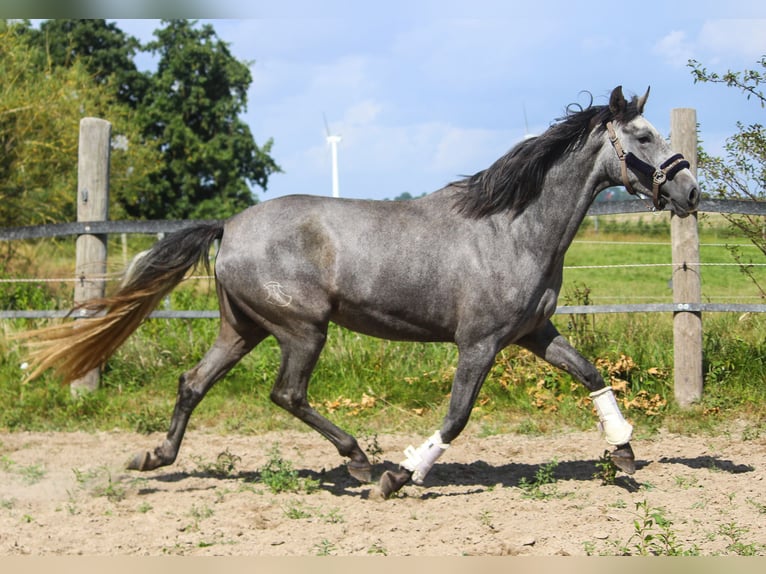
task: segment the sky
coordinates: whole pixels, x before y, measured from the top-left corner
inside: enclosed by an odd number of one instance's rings
[[[543,2],[518,14],[518,2],[482,0],[472,3],[391,0],[370,12],[364,2],[356,2],[350,12],[308,0],[286,0],[280,7],[252,18],[199,20],[211,24],[237,59],[251,62],[252,84],[249,91],[247,112],[243,116],[259,145],[273,138],[272,156],[284,171],[270,176],[267,190],[254,189],[261,201],[287,194],[332,195],[332,164],[326,129],[342,138],[338,146],[339,194],[351,198],[392,199],[405,192],[415,196],[437,190],[453,180],[486,168],[528,134],[540,134],[572,104],[605,104],[612,89],[621,84],[627,97],[652,87],[644,115],[668,138],[672,108],[695,108],[704,148],[710,153],[721,154],[726,138],[737,132],[737,123],[763,122],[765,109],[735,89],[713,84],[695,84],[687,61],[694,58],[710,71],[757,69],[766,53],[766,9],[763,2],[670,2],[649,0],[639,3],[582,3]],[[116,19],[119,29],[148,42],[160,20]],[[149,56],[136,60],[140,68],[151,69],[155,65]]]

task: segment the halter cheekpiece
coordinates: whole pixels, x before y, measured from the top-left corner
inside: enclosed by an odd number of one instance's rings
[[[629,193],[638,196],[642,195],[633,189],[628,179],[627,167],[630,167],[652,179],[652,202],[656,210],[662,210],[664,206],[660,199],[660,187],[667,181],[671,181],[680,170],[691,167],[689,163],[680,153],[672,156],[661,164],[659,168],[654,167],[635,156],[632,152],[626,154],[614,129],[612,121],[605,123],[609,138],[620,160],[623,184]]]

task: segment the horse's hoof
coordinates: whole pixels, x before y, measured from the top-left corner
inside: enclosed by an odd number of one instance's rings
[[[636,469],[635,464],[635,459],[633,451],[629,443],[615,449],[611,454],[611,460],[618,469],[629,475],[634,474]]]
[[[145,451],[145,452],[136,454],[129,462],[127,465],[127,470],[136,470],[140,471],[147,470],[147,468],[150,456],[150,453]]]
[[[369,483],[372,479],[372,466],[368,463],[362,463],[351,460],[347,466],[348,471],[351,476],[362,483]]]
[[[380,479],[379,486],[380,494],[382,498],[386,499],[399,490],[410,480],[412,473],[407,470],[402,470],[398,472],[388,471],[384,472]]]

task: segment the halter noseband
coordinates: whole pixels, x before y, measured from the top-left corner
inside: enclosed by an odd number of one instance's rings
[[[660,210],[665,206],[660,203],[660,187],[667,181],[671,181],[680,170],[691,167],[689,163],[681,154],[675,154],[656,168],[639,159],[631,152],[626,154],[617,136],[611,121],[605,124],[610,140],[620,161],[623,183],[626,189],[630,194],[639,195],[632,187],[629,182],[627,168],[630,167],[652,179],[652,201],[655,209]]]

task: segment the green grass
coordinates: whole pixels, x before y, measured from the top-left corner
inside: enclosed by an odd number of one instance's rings
[[[625,388],[618,394],[626,415],[641,433],[650,433],[662,426],[685,432],[709,432],[733,417],[763,420],[766,406],[766,315],[704,314],[705,391],[702,403],[684,412],[674,405],[672,316],[668,314],[621,314],[580,317],[556,315],[553,322],[612,382]],[[179,375],[199,361],[217,334],[217,320],[151,320],[145,322],[108,363],[98,392],[72,400],[69,390],[49,375],[29,384],[22,384],[24,356],[12,341],[0,336],[0,430],[89,430],[117,428],[147,433],[166,430],[172,411]],[[446,411],[458,351],[452,345],[390,342],[367,337],[333,326],[309,388],[309,398],[319,411],[347,430],[361,436],[382,432],[433,432]],[[484,435],[505,432],[540,434],[563,428],[592,429],[595,421],[585,389],[570,377],[513,346],[501,352],[477,400],[471,422]],[[273,339],[267,339],[211,390],[192,416],[191,428],[211,428],[223,432],[256,433],[276,429],[303,429],[307,427],[269,402],[269,393],[279,367],[280,350]],[[566,266],[634,262],[669,262],[671,247],[650,244],[668,240],[661,216],[651,223],[609,225],[603,217],[597,233],[586,225],[567,255]],[[591,303],[632,302],[631,296],[670,302],[669,267],[634,270],[567,270],[560,304],[580,304],[586,292]],[[0,284],[0,302],[7,307],[66,307],[61,284]],[[758,291],[736,267],[703,268],[703,297],[754,297]],[[183,283],[170,297],[169,304],[174,309],[216,309],[216,295],[209,280]],[[29,265],[33,259],[49,261],[53,270],[38,275],[58,276],[60,241],[47,248],[36,243],[28,253]],[[702,225],[702,243],[734,242],[718,227]],[[724,247],[703,247],[703,261],[732,262]],[[0,329],[7,334],[44,322],[21,320],[0,322]],[[615,240],[628,240],[640,244],[616,245]],[[148,246],[144,237],[136,248]],[[26,266],[18,264],[13,273]]]

